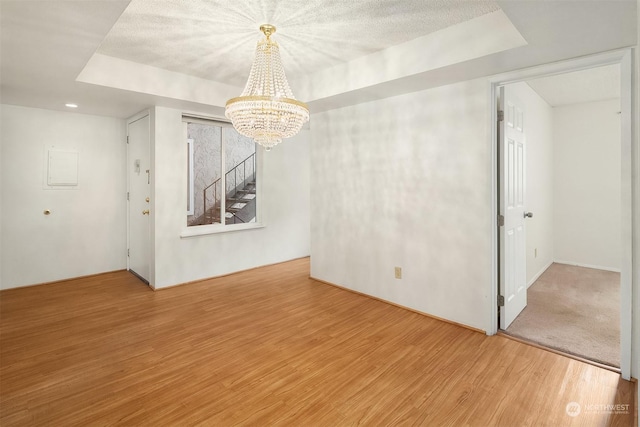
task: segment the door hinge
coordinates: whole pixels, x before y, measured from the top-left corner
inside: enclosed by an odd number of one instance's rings
[[[130,249],[127,249],[127,256],[130,257]]]
[[[126,143],[129,144],[129,136],[127,135],[126,139]]]
[[[504,216],[499,214],[497,220],[498,227],[499,226],[504,226],[505,222],[505,220]]]
[[[503,110],[499,110],[497,115],[497,119],[499,123],[500,122],[504,121],[504,112]]]
[[[131,193],[127,192],[127,201],[131,200],[130,199],[129,196],[130,198],[130,194]]]
[[[498,306],[503,307],[504,305],[504,296],[500,295],[498,295],[497,300]]]

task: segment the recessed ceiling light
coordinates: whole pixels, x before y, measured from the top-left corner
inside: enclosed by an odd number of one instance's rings
[[[78,108],[78,105],[73,103],[66,103],[65,106],[69,108]]]

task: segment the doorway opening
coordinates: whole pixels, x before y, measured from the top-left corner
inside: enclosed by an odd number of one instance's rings
[[[494,264],[495,268],[493,290],[497,303],[493,308],[490,334],[503,330],[541,345],[619,368],[622,378],[630,379],[631,333],[631,220],[632,216],[631,109],[631,56],[629,50],[622,50],[500,75],[491,79],[491,101],[494,105],[492,138],[495,152],[494,172],[495,188]],[[620,94],[568,102],[558,101],[555,97],[568,97],[572,86],[583,88],[582,94],[605,88],[602,82],[581,82],[576,72],[615,75],[608,84]],[[511,126],[522,130],[523,150],[519,149],[519,137],[505,138],[505,124],[498,122],[500,101],[506,122],[511,108]],[[515,101],[509,102],[508,94],[500,99],[501,88],[514,89]],[[528,324],[537,335],[522,334],[523,324]],[[583,332],[570,330],[578,318],[585,320],[579,327]],[[509,224],[509,208],[517,213]],[[603,344],[600,352],[594,352],[594,344]],[[528,200],[528,189],[532,189],[533,200]],[[595,203],[588,209],[582,202]],[[518,105],[524,97],[525,101],[520,111]],[[552,143],[542,143],[546,136]],[[511,147],[503,144],[510,138]],[[596,323],[602,326],[599,333]]]
[[[500,97],[508,96],[507,104],[515,105],[516,117],[515,130],[509,120],[510,111],[505,111],[505,121],[499,129],[505,129],[507,139],[519,130],[522,135],[522,147],[526,152],[522,188],[515,188],[516,195],[522,190],[523,212],[522,225],[524,254],[513,254],[523,262],[524,275],[522,304],[506,323],[501,317],[500,328],[509,335],[615,368],[620,367],[620,186],[620,65],[614,64],[535,79],[502,86],[498,101],[501,108],[509,108]],[[499,182],[508,185],[502,175]]]

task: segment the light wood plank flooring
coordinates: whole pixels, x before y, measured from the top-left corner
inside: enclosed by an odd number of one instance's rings
[[[110,273],[90,278],[0,292],[0,426],[21,425],[80,426],[103,425],[256,425],[317,426],[368,425],[435,425],[508,426],[545,425],[632,426],[634,417],[634,384],[619,379],[618,374],[497,336],[490,337],[309,279],[309,260],[303,259],[220,278],[154,292],[127,272]],[[571,401],[580,404],[581,413],[572,418],[564,410]],[[602,405],[620,404],[618,415]]]

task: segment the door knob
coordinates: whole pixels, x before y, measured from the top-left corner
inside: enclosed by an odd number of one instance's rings
[[[531,212],[525,212],[524,215],[525,218],[531,218],[533,217],[533,213]]]
[[[143,210],[142,213],[143,215],[147,215],[149,214],[149,210],[147,209],[148,210]]]

